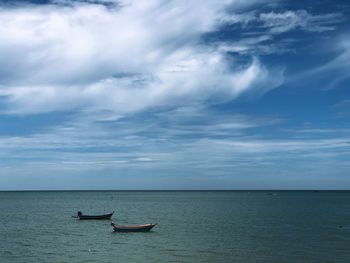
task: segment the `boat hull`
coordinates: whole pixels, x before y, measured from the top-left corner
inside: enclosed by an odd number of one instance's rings
[[[114,212],[111,212],[113,213],[102,215],[79,215],[78,218],[80,220],[110,220]]]
[[[114,233],[115,232],[146,232],[151,230],[156,224],[145,224],[147,225],[131,226],[124,226],[112,225]]]

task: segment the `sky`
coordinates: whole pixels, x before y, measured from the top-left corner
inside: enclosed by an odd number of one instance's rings
[[[226,0],[222,1],[176,0],[121,1],[115,0],[29,0],[25,1],[0,1],[0,190],[78,190],[118,189],[122,190],[221,189],[350,189],[350,1],[328,0],[283,1],[279,0]]]

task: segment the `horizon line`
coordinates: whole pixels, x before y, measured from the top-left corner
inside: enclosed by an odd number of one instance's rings
[[[129,190],[123,189],[68,189],[70,190],[64,189],[45,189],[47,190],[39,189],[32,189],[28,190],[0,190],[0,192],[237,192],[242,191],[240,192],[247,191],[288,191],[311,191],[315,192],[326,191],[350,191],[350,189],[186,189],[166,189],[162,190],[156,189],[127,189]]]

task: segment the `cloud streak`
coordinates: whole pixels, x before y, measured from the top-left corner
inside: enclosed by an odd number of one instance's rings
[[[287,11],[279,13],[274,12],[264,13],[260,14],[258,20],[262,22],[263,27],[268,28],[271,33],[276,34],[283,33],[291,30],[298,29],[306,31],[315,32],[321,32],[335,30],[335,25],[342,21],[342,15],[339,13],[335,13],[319,15],[310,15],[307,11],[303,10],[299,10],[295,11]]]
[[[343,21],[343,17],[341,13],[331,13],[316,15],[311,14],[305,10],[286,10],[288,11],[278,12],[272,11],[259,13],[255,11],[251,11],[244,13],[240,13],[223,16],[221,20],[223,24],[240,24],[244,28],[248,29],[252,27],[255,29],[263,29],[272,34],[281,34],[293,30],[300,30],[312,32],[318,32],[331,31],[336,29],[336,25]]]

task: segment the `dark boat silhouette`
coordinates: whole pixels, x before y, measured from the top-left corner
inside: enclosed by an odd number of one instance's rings
[[[87,215],[81,214],[83,213],[79,211],[77,214],[76,218],[80,219],[81,220],[107,220],[111,219],[112,215],[113,215],[114,211],[112,213],[100,215]]]
[[[157,224],[149,224],[137,225],[125,226],[117,225],[112,222],[111,221],[111,225],[113,228],[114,232],[144,232],[149,231]]]

